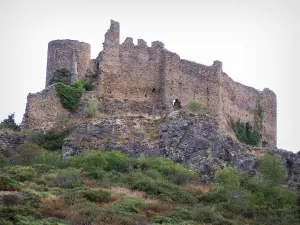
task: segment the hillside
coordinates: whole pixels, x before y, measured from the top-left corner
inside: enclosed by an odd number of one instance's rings
[[[1,158],[0,191],[1,204],[0,209],[0,224],[5,225],[13,224],[22,225],[68,225],[133,224],[183,224],[276,224],[299,224],[299,207],[295,191],[279,184],[286,175],[287,171],[281,167],[279,158],[272,156],[263,157],[259,164],[260,178],[250,178],[246,173],[242,173],[232,168],[217,170],[214,176],[214,180],[209,187],[199,182],[201,176],[190,169],[159,157],[146,157],[142,155],[130,159],[118,151],[89,151],[80,155],[61,160],[58,152],[46,150],[36,144],[26,143],[21,146],[21,150],[19,154]]]

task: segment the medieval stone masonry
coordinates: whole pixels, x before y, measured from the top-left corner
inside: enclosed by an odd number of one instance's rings
[[[134,44],[132,38],[128,37],[120,45],[120,28],[119,23],[112,20],[110,27],[106,33],[102,50],[96,59],[91,59],[91,49],[89,44],[72,40],[55,40],[48,43],[48,56],[46,82],[46,89],[51,89],[47,92],[42,90],[41,94],[29,95],[26,109],[24,127],[28,129],[35,129],[42,124],[46,127],[51,127],[51,122],[62,113],[68,115],[68,111],[58,108],[58,103],[51,88],[50,81],[54,72],[58,69],[66,68],[71,71],[70,82],[85,79],[88,74],[93,74],[97,77],[94,93],[98,99],[122,101],[127,104],[139,105],[145,113],[151,114],[155,111],[162,111],[171,107],[174,100],[178,100],[183,108],[187,107],[189,100],[195,99],[207,106],[217,119],[217,127],[220,133],[228,133],[232,132],[231,120],[239,121],[254,125],[257,119],[257,109],[260,105],[264,111],[264,117],[261,130],[262,140],[267,142],[272,146],[276,146],[276,93],[268,89],[260,91],[233,81],[222,69],[222,62],[214,61],[212,65],[208,66],[182,59],[176,54],[166,49],[163,43],[156,41],[152,42],[150,48],[143,39],[138,39],[138,45]],[[48,103],[38,104],[44,95]],[[55,107],[49,107],[52,100]],[[109,105],[112,109],[116,106]]]

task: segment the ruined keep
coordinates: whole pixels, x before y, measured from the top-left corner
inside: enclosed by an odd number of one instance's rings
[[[58,118],[60,110],[65,115],[70,114],[65,109],[58,109],[59,105],[52,90],[50,80],[57,69],[68,68],[71,72],[70,82],[86,79],[87,74],[95,74],[96,80],[93,92],[98,100],[118,100],[128,104],[139,105],[145,113],[151,113],[171,108],[175,99],[185,109],[192,98],[206,105],[215,116],[217,129],[222,134],[232,132],[231,120],[239,121],[253,125],[257,122],[257,108],[261,106],[265,114],[261,126],[262,141],[266,142],[271,146],[276,146],[277,106],[275,93],[268,89],[260,91],[233,81],[222,69],[222,62],[214,61],[212,65],[208,66],[182,59],[176,54],[166,49],[163,43],[156,41],[152,42],[150,48],[143,39],[138,39],[138,45],[134,44],[132,38],[128,37],[120,45],[120,28],[119,23],[112,20],[110,27],[106,33],[102,50],[96,59],[91,59],[90,45],[86,43],[72,40],[56,40],[48,43],[48,56],[46,82],[46,89],[39,93],[29,95],[23,122],[23,129],[37,129],[41,127],[50,128],[52,122]],[[42,103],[42,99],[46,99],[47,103]],[[52,100],[55,107],[50,107]]]

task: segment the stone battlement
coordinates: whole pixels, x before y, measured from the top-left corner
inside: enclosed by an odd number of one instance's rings
[[[166,49],[163,43],[159,41],[152,42],[150,48],[143,39],[138,39],[137,46],[133,42],[133,38],[128,37],[120,44],[120,23],[111,20],[111,25],[106,33],[102,51],[96,59],[91,59],[90,45],[86,43],[72,40],[56,40],[48,43],[48,55],[46,85],[48,87],[53,74],[57,69],[66,68],[70,70],[72,75],[71,81],[84,80],[88,71],[93,71],[97,76],[98,81],[95,90],[99,98],[114,99],[122,101],[126,100],[144,105],[145,109],[164,110],[171,107],[175,99],[179,100],[182,107],[186,108],[190,99],[195,99],[207,106],[216,117],[218,129],[220,133],[232,132],[231,120],[237,120],[253,125],[257,120],[257,111],[258,105],[262,106],[264,113],[264,118],[261,131],[263,141],[267,142],[272,146],[276,146],[276,129],[277,105],[275,93],[267,89],[260,91],[233,81],[223,70],[221,61],[216,60],[209,66],[181,59],[179,55]]]

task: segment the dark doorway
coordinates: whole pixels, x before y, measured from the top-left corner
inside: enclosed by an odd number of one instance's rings
[[[176,109],[181,109],[182,107],[181,106],[181,102],[177,99],[176,98],[173,102],[173,107],[176,111]]]

